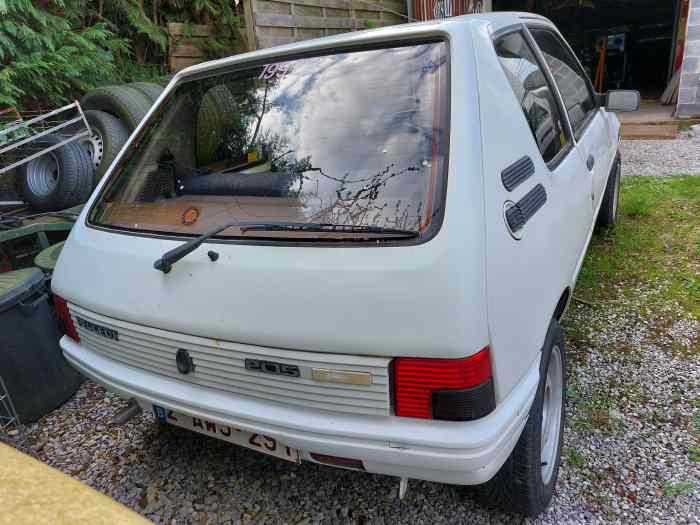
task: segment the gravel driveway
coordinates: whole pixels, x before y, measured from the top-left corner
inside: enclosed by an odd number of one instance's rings
[[[689,132],[681,132],[677,140],[637,140],[623,141],[621,149],[625,175],[666,177],[677,174],[700,174],[700,131],[694,136]]]
[[[355,523],[513,523],[515,518],[479,507],[464,488],[411,480],[405,501],[397,501],[398,481],[392,478],[307,464],[297,466],[183,430],[157,425],[147,413],[118,428],[110,426],[110,419],[126,403],[88,380],[73,399],[31,427],[27,442],[33,455],[85,482],[158,523]],[[645,298],[658,292],[652,283],[632,299],[592,305],[574,301],[564,326],[581,332],[569,349],[569,401],[564,456],[557,491],[550,510],[534,523],[700,523],[700,354],[692,349],[700,345],[700,323],[671,303],[662,311],[650,311],[641,306]],[[623,144],[628,172],[646,170],[658,175],[693,170],[700,173],[700,142],[686,140],[658,145],[646,140]],[[668,166],[683,151],[687,162],[684,169]]]

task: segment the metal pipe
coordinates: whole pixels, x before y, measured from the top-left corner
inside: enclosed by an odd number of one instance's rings
[[[128,406],[114,416],[112,420],[112,425],[122,425],[124,424],[134,417],[138,415],[143,411],[136,401],[132,398],[129,402]]]

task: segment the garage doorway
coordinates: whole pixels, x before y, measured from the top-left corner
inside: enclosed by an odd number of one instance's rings
[[[572,46],[598,90],[603,92],[613,89],[634,89],[640,91],[644,99],[659,99],[672,76],[680,0],[494,0],[494,11],[529,11],[544,15],[555,23]]]

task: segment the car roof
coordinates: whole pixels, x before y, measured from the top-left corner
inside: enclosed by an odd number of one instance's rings
[[[214,72],[219,69],[257,61],[272,60],[309,53],[329,51],[364,45],[380,45],[385,42],[390,42],[444,36],[457,32],[472,31],[474,27],[489,25],[494,32],[506,27],[528,21],[536,21],[552,24],[547,18],[532,13],[520,12],[496,12],[457,16],[444,19],[395,25],[374,29],[344,33],[323,37],[262,49],[202,63],[183,69],[174,76],[175,81],[194,76]]]

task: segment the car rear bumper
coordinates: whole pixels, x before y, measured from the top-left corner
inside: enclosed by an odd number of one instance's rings
[[[233,394],[190,384],[135,368],[107,358],[85,348],[64,335],[60,343],[67,360],[86,376],[127,398],[134,398],[145,409],[150,411],[153,404],[182,413],[248,431],[271,436],[289,446],[300,450],[303,459],[311,460],[309,452],[362,460],[367,472],[440,482],[469,485],[482,483],[493,477],[512,451],[525,424],[537,388],[539,377],[539,358],[532,366],[521,382],[491,415],[474,422],[451,422],[337,413],[323,410],[311,410]]]

